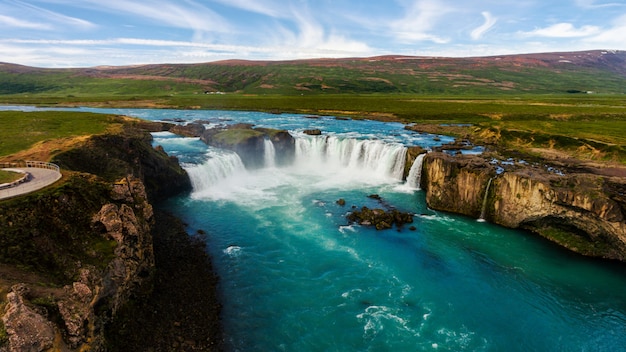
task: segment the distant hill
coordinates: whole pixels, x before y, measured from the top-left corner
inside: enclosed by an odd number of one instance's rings
[[[198,93],[297,94],[350,93],[355,94],[392,93],[433,94],[438,95],[548,93],[593,93],[626,94],[626,51],[598,51],[547,53],[464,58],[398,56],[394,55],[365,58],[320,59],[285,61],[256,61],[234,60],[195,64],[160,64],[117,67],[113,66],[86,68],[58,69],[36,68],[0,62],[0,94],[63,94],[67,95],[116,94],[159,95],[185,93]]]

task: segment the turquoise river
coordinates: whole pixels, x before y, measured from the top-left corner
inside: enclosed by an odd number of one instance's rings
[[[293,165],[275,166],[272,143],[266,141],[264,168],[247,171],[235,153],[208,147],[197,138],[184,138],[168,133],[154,133],[154,143],[163,146],[167,152],[178,157],[192,179],[193,190],[162,205],[188,223],[190,235],[203,229],[220,281],[219,293],[223,306],[223,320],[227,351],[626,351],[626,267],[622,264],[598,261],[575,255],[527,232],[502,228],[493,224],[429,209],[417,182],[420,172],[413,172],[407,181],[401,180],[407,146],[418,145],[427,148],[451,141],[449,137],[418,134],[404,130],[402,124],[371,121],[339,120],[332,117],[307,118],[301,115],[248,112],[118,109],[83,109],[87,111],[124,114],[151,120],[201,121],[208,126],[245,122],[261,126],[288,130],[296,138],[296,156]],[[383,204],[416,214],[413,226],[382,231],[347,223],[346,215],[355,206],[381,207],[381,202],[367,195],[380,194]],[[323,136],[305,136],[303,129],[321,128]],[[344,207],[336,202],[345,199]]]

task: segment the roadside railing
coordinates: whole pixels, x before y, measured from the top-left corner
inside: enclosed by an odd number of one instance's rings
[[[59,166],[53,163],[38,161],[24,161],[20,162],[0,162],[0,168],[37,168],[50,169],[55,171],[60,172]]]
[[[47,162],[35,161],[25,161],[23,162],[0,162],[0,169],[8,169],[14,172],[21,173],[24,175],[20,178],[12,182],[0,184],[0,190],[4,190],[16,187],[24,183],[32,180],[33,178],[30,172],[23,170],[19,170],[26,168],[34,168],[47,169],[55,171],[60,175],[60,169],[58,165],[51,163]],[[33,185],[35,184],[52,181],[48,179],[43,179],[41,180],[36,180]],[[61,176],[53,177],[52,182],[57,180]]]

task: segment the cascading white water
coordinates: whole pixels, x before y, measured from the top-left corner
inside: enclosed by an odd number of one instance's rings
[[[481,213],[479,218],[478,221],[481,222],[487,221],[485,220],[487,205],[489,191],[493,180],[493,177],[491,177],[488,182],[486,188],[481,209]]]
[[[236,153],[222,150],[210,149],[207,153],[208,158],[204,163],[185,168],[188,173],[194,190],[197,191],[208,189],[222,180],[229,178],[236,174],[245,173],[246,169],[241,159]]]
[[[226,199],[246,199],[252,201],[261,198],[278,198],[276,190],[283,185],[307,179],[310,185],[317,184],[323,187],[336,187],[340,188],[359,182],[370,184],[384,183],[402,180],[407,148],[400,144],[392,144],[377,140],[365,140],[320,136],[296,137],[294,165],[276,168],[275,163],[276,154],[272,142],[266,139],[264,155],[265,167],[261,169],[248,171],[237,154],[229,151],[211,148],[207,154],[208,158],[202,165],[186,166],[194,191],[192,196],[197,198]]]
[[[419,154],[416,158],[412,165],[407,178],[406,183],[408,187],[419,190],[421,189],[420,185],[421,181],[421,177],[422,171],[423,161],[426,154]]]
[[[265,139],[264,142],[264,166],[267,167],[275,167],[276,165],[276,152],[273,144],[271,140],[269,139]]]
[[[323,167],[329,169],[349,169],[357,173],[370,173],[374,176],[402,180],[407,148],[400,144],[385,143],[379,140],[359,140],[347,138],[343,139],[333,136],[308,136],[296,138],[296,164],[309,167]]]

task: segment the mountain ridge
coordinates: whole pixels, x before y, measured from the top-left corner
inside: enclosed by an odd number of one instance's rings
[[[135,92],[203,93],[220,92],[258,94],[381,93],[443,94],[536,93],[575,93],[594,92],[616,94],[626,93],[626,51],[610,50],[575,51],[472,57],[443,57],[388,55],[358,58],[324,58],[277,61],[231,60],[185,64],[155,64],[120,66],[103,66],[83,68],[40,68],[0,62],[0,81],[5,82],[5,88],[0,88],[0,94],[13,94],[51,92],[68,93],[82,85],[101,86],[104,91],[111,91],[102,80],[115,80],[127,83],[134,82]],[[116,91],[132,94],[132,90],[121,87]],[[144,87],[136,81],[152,82]],[[46,77],[55,77],[48,83]]]

